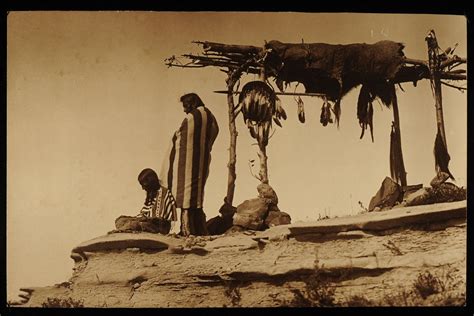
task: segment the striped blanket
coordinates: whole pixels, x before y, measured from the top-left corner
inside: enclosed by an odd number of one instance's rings
[[[209,167],[211,160],[211,152],[213,144],[218,134],[219,130],[217,122],[213,114],[206,107],[201,106],[187,114],[180,127],[173,135],[168,151],[164,159],[160,174],[161,185],[171,191],[175,201],[176,207],[183,209],[196,208],[203,208],[204,188],[209,172]]]
[[[176,221],[179,219],[177,218],[176,205],[174,199],[171,193],[168,189],[162,187],[158,192],[157,197],[157,201],[154,208],[152,210],[152,217],[157,217],[165,219],[171,221]]]
[[[177,221],[177,216],[176,207],[174,199],[172,195],[168,189],[162,187],[158,190],[156,195],[153,199],[152,203],[148,204],[144,204],[140,212],[143,216],[155,218],[156,217],[164,219],[170,221]]]

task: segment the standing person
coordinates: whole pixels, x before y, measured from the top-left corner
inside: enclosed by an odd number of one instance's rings
[[[186,116],[180,127],[173,135],[168,153],[165,157],[161,172],[162,185],[171,191],[177,207],[181,209],[181,234],[185,236],[194,235],[207,235],[206,222],[206,217],[203,210],[204,188],[209,172],[212,146],[219,132],[218,124],[214,116],[196,93],[187,93],[180,98]]]

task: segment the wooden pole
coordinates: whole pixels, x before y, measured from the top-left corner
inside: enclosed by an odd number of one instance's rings
[[[437,131],[439,131],[440,135],[445,147],[446,151],[448,151],[445,131],[443,110],[442,103],[441,76],[441,67],[442,67],[440,59],[438,55],[439,46],[437,42],[436,36],[433,30],[432,30],[425,39],[427,41],[428,51],[428,64],[429,66],[431,83],[435,99],[435,103],[437,123]]]
[[[236,176],[236,146],[238,133],[236,127],[235,122],[234,107],[233,92],[234,86],[237,80],[235,77],[235,73],[229,72],[229,75],[227,79],[227,84],[228,92],[227,96],[228,108],[229,128],[230,136],[229,157],[228,168],[228,179],[227,192],[225,202],[232,206],[234,196]]]
[[[260,167],[259,176],[261,183],[269,184],[268,176],[268,172],[267,163],[268,158],[266,154],[266,146],[262,144],[261,145],[259,141],[259,149],[258,154],[260,162]]]
[[[259,149],[258,154],[260,162],[260,168],[259,175],[261,183],[267,184],[269,183],[268,174],[268,169],[267,162],[268,158],[266,154],[266,146],[263,141],[259,140],[258,145]],[[265,69],[263,66],[262,68],[259,75],[259,80],[264,81],[265,81],[266,77]],[[260,129],[263,126],[259,126]]]
[[[435,73],[434,80],[435,104],[436,109],[437,125],[438,128],[446,149],[447,151],[447,141],[445,131],[444,117],[443,113],[442,98],[441,81],[438,74],[437,76]]]

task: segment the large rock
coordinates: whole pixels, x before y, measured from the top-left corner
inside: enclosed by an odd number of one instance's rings
[[[278,203],[278,198],[275,191],[273,189],[270,185],[263,183],[262,183],[257,186],[257,190],[260,198],[266,199],[267,204],[272,204],[277,205]]]
[[[368,207],[369,212],[373,211],[377,207],[381,208],[388,207],[392,207],[396,202],[401,200],[402,196],[402,192],[401,188],[398,184],[388,177],[386,177],[383,181],[381,186],[374,197],[373,196],[369,204],[369,209]]]
[[[334,298],[339,305],[350,299],[354,306],[368,306],[359,297],[375,302],[375,306],[399,305],[422,306],[466,306],[466,220],[467,201],[402,208],[388,212],[368,213],[319,221],[279,226],[260,232],[243,232],[225,236],[204,236],[193,238],[174,237],[147,233],[124,233],[102,236],[83,243],[73,250],[80,258],[76,261],[70,281],[47,287],[22,288],[23,307],[41,307],[44,302],[51,300],[82,302],[84,307],[107,308],[234,307],[288,307],[289,302],[294,302],[291,306],[300,307],[301,300],[295,301],[298,291],[308,298],[308,286],[314,289],[312,298]],[[412,302],[415,283],[431,285],[437,278],[444,283],[443,292]],[[434,302],[438,295],[444,300]],[[371,228],[380,229],[375,233],[371,233]],[[428,271],[433,277],[427,279]]]
[[[269,211],[268,215],[265,220],[265,223],[267,227],[271,227],[275,226],[291,224],[291,219],[290,215],[284,212],[278,211]]]
[[[256,198],[254,199],[246,200],[237,207],[237,210],[233,217],[233,225],[240,226],[248,229],[255,230],[261,230],[264,226],[264,221],[268,213],[268,205],[266,200],[262,198]]]
[[[170,222],[160,218],[137,217],[131,216],[122,215],[115,220],[116,231],[122,231],[129,232],[134,231],[155,233],[168,234],[170,230],[171,226]]]

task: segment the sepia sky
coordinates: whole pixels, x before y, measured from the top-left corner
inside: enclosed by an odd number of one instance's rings
[[[146,195],[137,182],[138,172],[147,167],[159,170],[171,136],[184,118],[179,98],[184,93],[197,92],[217,119],[221,130],[213,148],[210,174],[205,192],[204,208],[208,219],[217,215],[226,193],[229,137],[226,96],[212,91],[225,89],[225,74],[216,68],[186,69],[166,67],[163,60],[173,55],[201,52],[194,40],[261,46],[268,40],[298,43],[324,42],[333,44],[366,43],[388,40],[403,42],[405,55],[415,59],[427,59],[425,36],[434,28],[442,49],[459,43],[455,53],[466,57],[466,20],[463,16],[421,15],[285,13],[61,12],[38,12],[10,12],[7,23],[7,288],[9,298],[14,296],[19,287],[49,285],[67,280],[72,272],[73,261],[69,258],[70,250],[79,243],[107,233],[114,228],[114,220],[121,215],[137,215]],[[374,102],[374,144],[367,133],[361,141],[356,109],[359,87],[342,99],[340,129],[334,125],[322,126],[319,121],[322,99],[305,97],[306,124],[297,120],[297,106],[293,97],[281,97],[288,118],[272,137],[267,148],[270,183],[279,195],[279,209],[290,214],[293,222],[315,220],[319,215],[340,216],[357,214],[360,210],[358,200],[366,207],[384,178],[389,175],[389,139],[392,116],[391,110]],[[397,88],[400,113],[402,146],[409,184],[428,184],[435,174],[433,150],[436,128],[434,101],[428,80],[423,80],[414,88],[412,84],[403,84],[404,92]],[[467,143],[467,95],[455,90],[442,87],[448,148],[451,156],[450,168],[458,185],[466,185]],[[256,196],[258,182],[250,173],[248,161],[257,157],[255,144],[240,116],[237,120],[237,176],[234,205]],[[245,75],[240,86],[256,77]],[[292,85],[289,91],[304,91]]]

